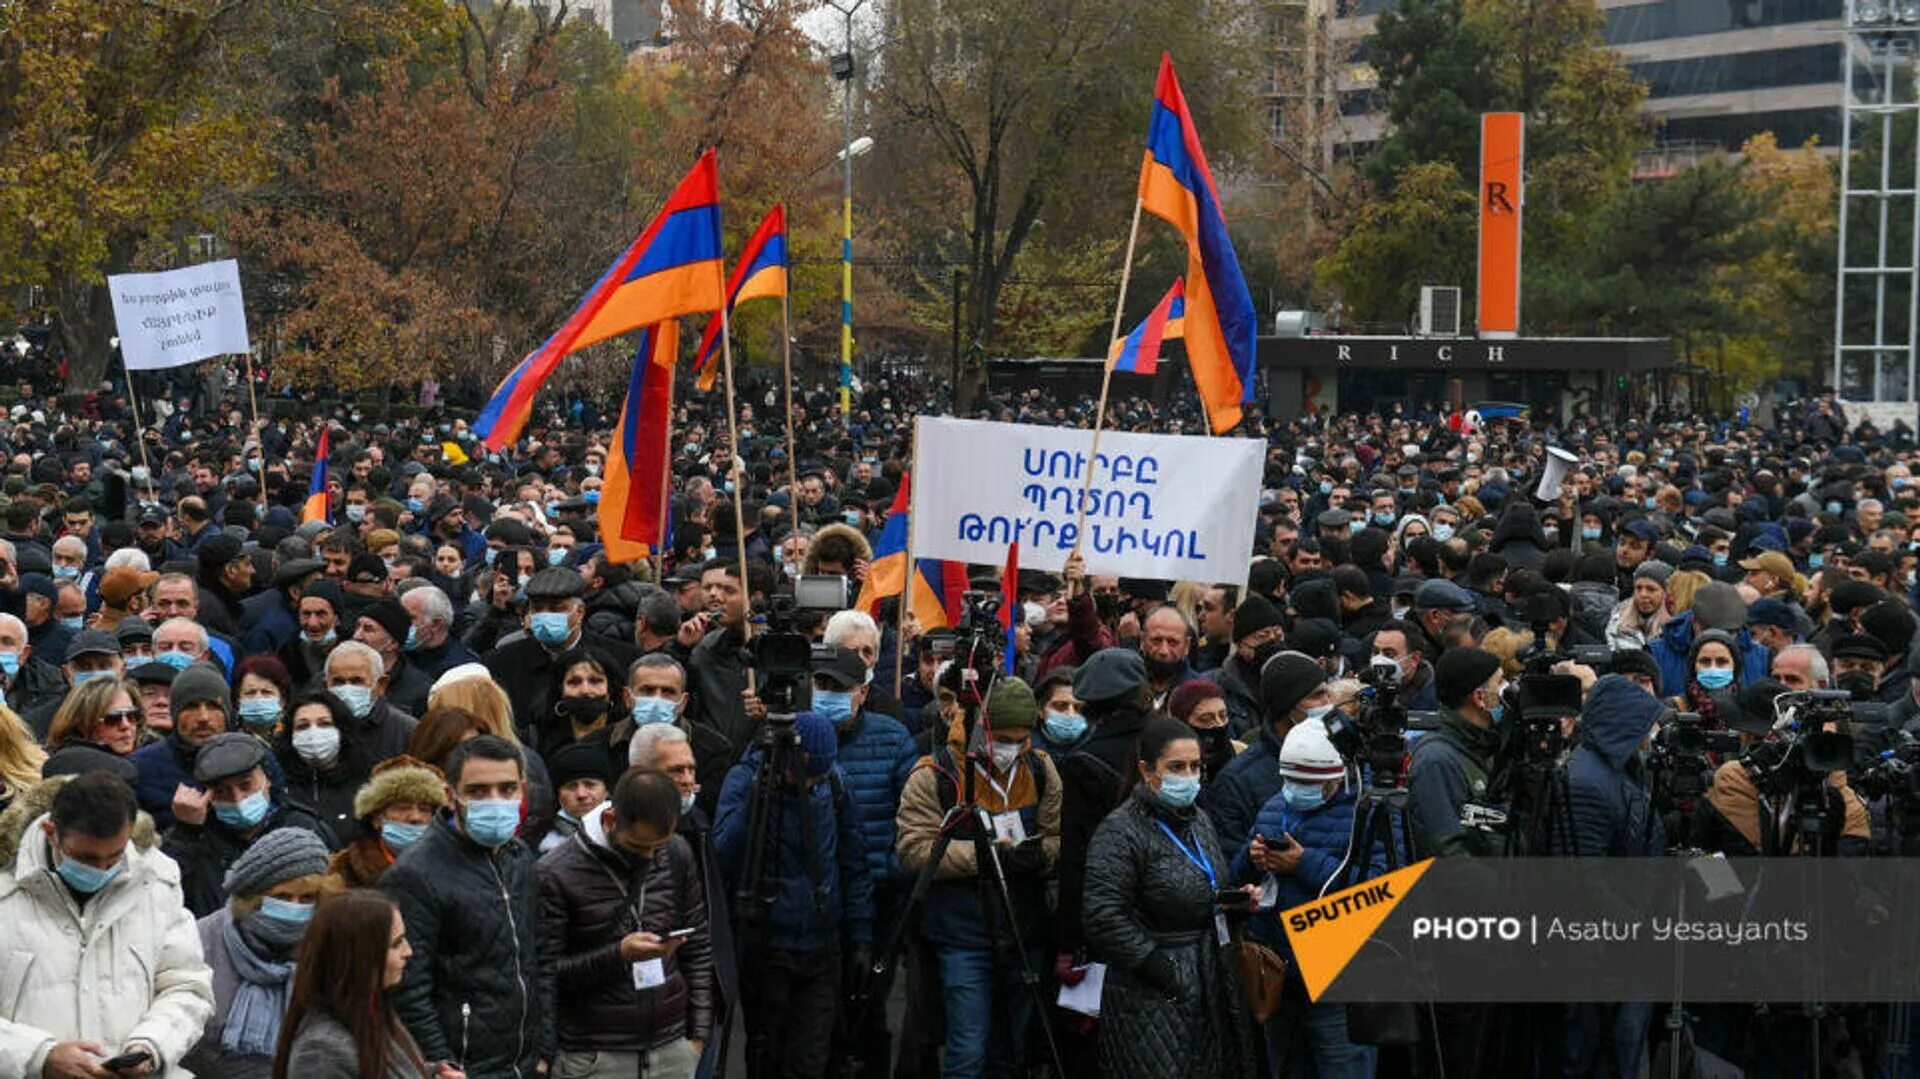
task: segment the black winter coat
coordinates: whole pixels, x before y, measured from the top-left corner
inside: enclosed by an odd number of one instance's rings
[[[218,820],[210,806],[205,824],[197,826],[175,821],[161,849],[179,865],[184,902],[197,920],[221,908],[228,900],[222,883],[228,869],[252,843]],[[306,808],[288,802],[285,792],[277,789],[272,793],[273,804],[253,839],[284,827],[300,827],[317,834],[331,851],[340,846],[329,829]]]
[[[701,868],[688,840],[675,835],[656,857],[643,864],[600,843],[605,833],[589,826],[543,856],[539,863],[541,976],[554,1006],[556,1046],[559,1050],[591,1052],[643,1052],[683,1038],[710,1041],[714,1006],[713,955]],[[665,985],[643,990],[634,988],[632,964],[620,956],[620,943],[629,932],[646,931],[662,936],[679,929],[695,930],[675,953],[662,959]]]
[[[1094,835],[1088,857],[1084,902],[1085,938],[1093,957],[1108,963],[1099,1034],[1103,1074],[1109,1079],[1243,1077],[1255,1072],[1236,966],[1217,940],[1213,883],[1162,830],[1162,825],[1210,863],[1221,886],[1231,886],[1232,869],[1204,811],[1166,808],[1143,783],[1130,798],[1103,821]],[[1143,979],[1143,970],[1163,962],[1171,963],[1173,986],[1159,988]],[[1162,990],[1174,987],[1176,995],[1170,998]]]
[[[444,810],[421,839],[406,850],[377,884],[400,908],[413,952],[393,999],[396,1012],[418,1043],[425,1060],[454,1060],[471,1079],[532,1079],[543,1045],[550,1041],[550,1004],[542,988],[538,962],[539,900],[534,854],[517,838],[494,851],[482,847],[461,832]]]
[[[1059,883],[1056,921],[1063,949],[1073,951],[1081,941],[1081,897],[1091,838],[1106,816],[1123,800],[1129,772],[1133,768],[1138,739],[1145,725],[1146,713],[1128,709],[1112,714],[1096,726],[1072,755],[1056,760],[1062,787],[1061,845],[1057,868]]]

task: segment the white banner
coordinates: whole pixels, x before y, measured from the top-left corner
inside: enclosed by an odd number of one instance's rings
[[[1085,501],[1085,537],[1080,546],[1089,574],[1244,585],[1248,574],[1266,448],[1261,440],[1108,433],[1104,433]],[[1058,572],[1077,544],[1091,430],[928,417],[919,417],[912,474],[912,547],[914,556],[1002,566],[1010,541],[1020,541],[1019,566]]]
[[[214,356],[249,352],[250,346],[237,263],[230,259],[156,273],[112,275],[107,279],[126,367],[133,370],[169,368],[189,364]]]

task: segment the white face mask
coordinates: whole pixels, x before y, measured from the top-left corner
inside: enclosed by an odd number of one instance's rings
[[[334,727],[315,726],[294,732],[291,737],[293,747],[302,760],[311,765],[326,765],[338,757],[341,739],[340,731]]]
[[[990,748],[991,759],[994,771],[998,773],[1008,772],[1016,763],[1022,746],[1018,743],[994,741]]]

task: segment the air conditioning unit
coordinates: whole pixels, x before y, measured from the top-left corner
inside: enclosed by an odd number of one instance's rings
[[[1462,304],[1460,288],[1444,286],[1422,286],[1416,335],[1427,337],[1457,337],[1461,331]]]

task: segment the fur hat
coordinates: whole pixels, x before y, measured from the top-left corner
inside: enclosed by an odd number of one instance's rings
[[[411,756],[401,755],[383,762],[375,767],[370,778],[355,795],[353,806],[355,819],[362,820],[396,802],[413,802],[438,810],[446,805],[444,777],[439,768]]]

